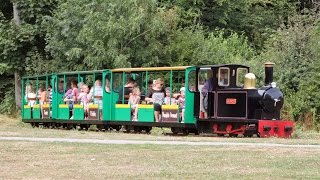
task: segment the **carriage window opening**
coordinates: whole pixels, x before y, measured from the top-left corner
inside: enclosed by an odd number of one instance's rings
[[[218,82],[219,86],[229,86],[230,69],[228,68],[219,68],[218,78]]]
[[[248,72],[248,69],[246,68],[237,68],[237,79],[236,84],[238,87],[242,87],[244,84],[244,80],[245,76]]]
[[[207,81],[213,78],[213,71],[209,68],[201,68],[198,74],[198,90],[201,91],[206,81]]]
[[[119,92],[119,91],[122,86],[122,73],[114,73],[113,78],[113,80],[112,87],[115,92]]]
[[[110,93],[111,91],[110,87],[111,88],[110,86],[112,84],[110,83],[111,75],[109,74],[108,73],[105,77],[104,88],[104,90],[106,93]]]
[[[194,92],[196,91],[196,71],[192,70],[194,71],[190,71],[188,77],[188,85],[189,91]]]

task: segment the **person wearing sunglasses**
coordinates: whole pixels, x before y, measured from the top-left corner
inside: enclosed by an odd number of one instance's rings
[[[161,113],[161,105],[163,105],[165,96],[164,83],[164,81],[160,78],[158,78],[155,82],[154,86],[152,88],[149,92],[148,96],[144,99],[147,101],[153,103],[154,107],[154,111],[155,119],[156,122],[159,122],[159,116]]]

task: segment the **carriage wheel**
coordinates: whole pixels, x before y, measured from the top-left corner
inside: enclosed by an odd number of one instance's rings
[[[141,133],[142,130],[140,126],[134,126],[134,132],[137,133]]]
[[[183,129],[182,131],[183,135],[189,135],[189,129]]]
[[[146,133],[150,133],[152,129],[152,127],[146,127],[145,130]]]
[[[179,129],[175,127],[171,127],[171,130],[173,134],[178,134],[179,133]]]
[[[119,130],[123,127],[120,125],[115,127],[116,131],[121,131]]]

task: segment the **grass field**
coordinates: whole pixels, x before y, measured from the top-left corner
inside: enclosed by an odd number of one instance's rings
[[[320,179],[320,149],[264,148],[224,147],[210,147],[147,145],[107,145],[85,144],[61,143],[10,142],[0,142],[0,165],[0,179],[19,179],[23,178],[32,179],[136,179]]]
[[[320,179],[320,148],[257,147],[233,146],[193,146],[151,145],[110,145],[66,143],[25,142],[19,141],[0,141],[0,179],[126,179],[241,179]],[[231,138],[176,136],[165,136],[161,134],[168,130],[156,129],[149,135],[145,134],[133,134],[70,130],[72,131],[33,128],[29,125],[21,123],[16,119],[0,116],[0,136],[39,137],[52,137],[106,139],[121,139],[194,141],[233,142],[245,142],[295,144],[320,144],[320,134],[314,133],[297,132],[297,138],[287,139],[270,138],[266,139],[252,138]]]

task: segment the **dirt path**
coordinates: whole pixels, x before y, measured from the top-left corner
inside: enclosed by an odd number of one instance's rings
[[[201,146],[237,146],[258,147],[275,147],[296,148],[320,148],[320,145],[291,145],[287,144],[265,143],[249,143],[227,142],[202,142],[180,141],[159,141],[137,140],[110,140],[88,139],[82,139],[60,138],[45,138],[23,137],[0,137],[0,140],[5,141],[21,141],[42,142],[58,142],[79,143],[84,143],[105,144],[127,144],[141,145],[145,144],[164,145],[180,145]]]

